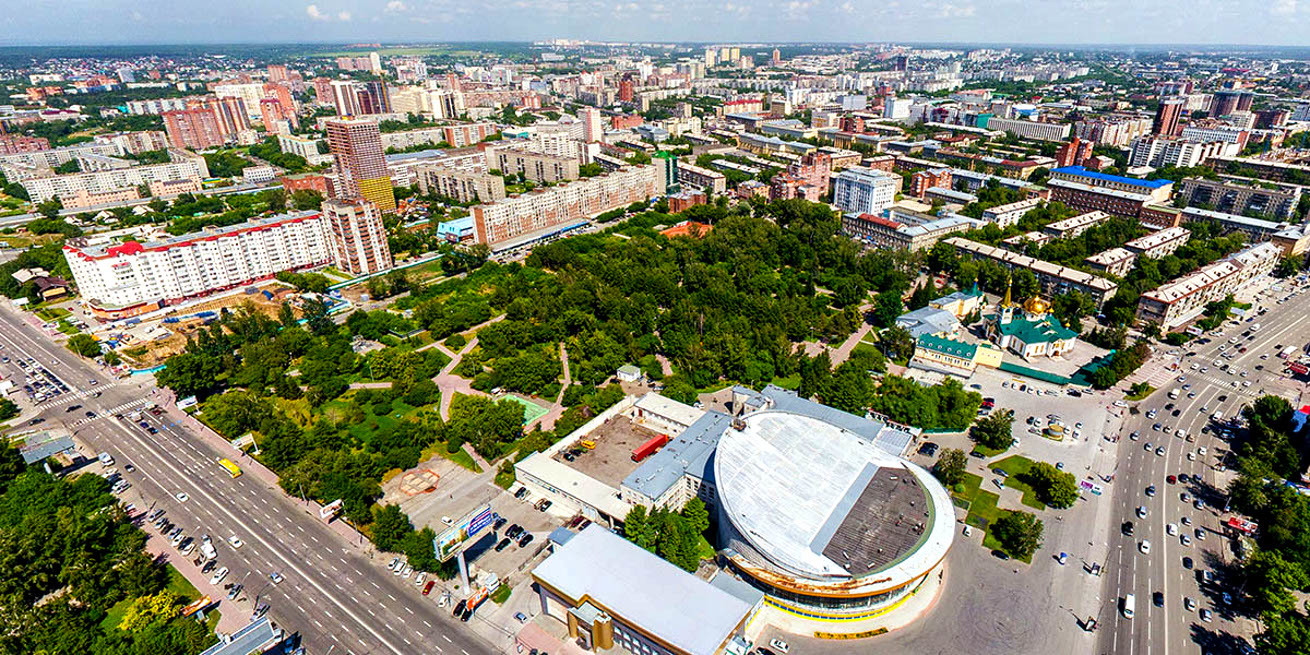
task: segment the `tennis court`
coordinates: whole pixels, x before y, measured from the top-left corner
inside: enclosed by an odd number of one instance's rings
[[[516,402],[524,406],[524,425],[527,425],[538,419],[548,413],[549,409],[526,399],[512,394],[506,394],[499,400],[507,400]]]

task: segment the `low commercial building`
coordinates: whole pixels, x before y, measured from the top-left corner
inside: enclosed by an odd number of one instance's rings
[[[928,202],[941,202],[948,205],[966,205],[978,201],[978,197],[973,194],[948,188],[940,187],[932,187],[925,190],[923,199]]]
[[[1280,247],[1283,251],[1285,256],[1303,256],[1310,248],[1310,223],[1289,226],[1275,233],[1271,238],[1271,242]]]
[[[1288,220],[1293,218],[1301,198],[1302,190],[1300,186],[1272,182],[1239,180],[1230,178],[1214,179],[1196,177],[1182,179],[1178,192],[1188,204],[1221,212],[1245,215],[1255,214],[1271,220]]]
[[[595,523],[570,538],[530,572],[540,612],[567,625],[569,641],[590,652],[615,652],[616,648],[639,655],[714,655],[746,652],[745,625],[757,612],[759,607],[694,576]]]
[[[1175,252],[1190,239],[1191,231],[1181,227],[1169,227],[1136,239],[1131,240],[1124,244],[1123,248],[1141,257],[1155,259],[1159,259]]]
[[[999,367],[1003,359],[1003,352],[987,343],[972,344],[952,339],[925,334],[916,338],[914,354],[909,363],[910,368],[925,370],[968,378],[980,367],[995,368]]]
[[[1034,197],[986,209],[983,213],[983,219],[988,222],[996,224],[999,228],[1003,229],[1015,224],[1029,211],[1041,205],[1043,199]]]
[[[1050,223],[1042,228],[1044,232],[1056,238],[1075,238],[1094,226],[1109,220],[1110,216],[1103,211],[1091,211],[1071,218]]]
[[[1050,123],[1019,119],[991,118],[979,126],[989,130],[1003,131],[1024,138],[1045,141],[1063,141],[1068,139],[1072,126],[1068,124]]]
[[[1051,181],[1057,180],[1076,183],[1100,189],[1147,195],[1151,202],[1163,203],[1170,198],[1173,188],[1173,182],[1169,180],[1147,180],[1103,173],[1090,170],[1082,166],[1068,166],[1051,170]]]
[[[962,326],[956,315],[952,312],[930,306],[910,311],[896,318],[895,325],[906,330],[914,339],[926,335],[930,335],[945,338],[954,338],[961,332]]]
[[[1141,295],[1136,316],[1142,323],[1155,323],[1165,330],[1172,330],[1199,316],[1210,302],[1221,300],[1244,285],[1271,272],[1282,255],[1282,249],[1271,243],[1262,243],[1247,248],[1226,258],[1210,264]]]
[[[1124,248],[1113,248],[1088,257],[1084,261],[1090,268],[1117,277],[1123,277],[1131,270],[1137,257],[1133,252]]]
[[[1037,276],[1044,295],[1049,297],[1070,291],[1077,291],[1084,294],[1099,308],[1117,292],[1117,284],[1109,280],[1087,273],[959,237],[951,237],[944,242],[956,249],[957,254],[975,259],[990,259],[1012,270],[1030,270]]]

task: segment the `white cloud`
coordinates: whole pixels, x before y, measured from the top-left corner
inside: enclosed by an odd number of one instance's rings
[[[1272,5],[1270,9],[1270,14],[1281,16],[1288,16],[1297,13],[1297,0],[1276,0]]]
[[[391,12],[405,12],[408,8],[402,0],[392,0],[386,4],[386,11]]]
[[[940,5],[936,15],[939,18],[964,18],[975,16],[976,9],[974,5],[970,3],[962,4],[958,5],[950,2],[947,2]]]
[[[311,4],[306,7],[306,13],[312,20],[321,21],[333,21],[333,20],[345,22],[351,20],[352,16],[349,11],[340,11],[335,16],[331,14],[325,13],[315,4]]]

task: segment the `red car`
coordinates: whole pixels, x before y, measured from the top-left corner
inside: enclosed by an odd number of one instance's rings
[[[426,596],[429,595],[435,584],[435,579],[427,582],[422,591],[422,595]]]
[[[1174,475],[1169,475],[1166,479],[1169,484],[1176,484],[1178,478]]]

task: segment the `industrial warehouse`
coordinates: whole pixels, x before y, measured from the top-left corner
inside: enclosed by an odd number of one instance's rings
[[[922,591],[924,603],[936,594],[944,560],[952,542],[955,514],[947,492],[928,472],[901,457],[915,439],[911,432],[825,406],[774,385],[759,392],[736,386],[722,405],[698,409],[653,393],[626,398],[549,449],[526,458],[516,466],[517,478],[524,487],[604,526],[618,528],[633,507],[678,509],[693,497],[701,498],[717,517],[719,567],[710,578],[713,585],[728,588],[757,607],[748,621],[713,636],[723,644],[735,633],[751,639],[769,625],[788,632],[858,633],[886,625],[887,617]],[[621,622],[667,652],[676,653],[678,626],[646,623],[627,615]],[[598,558],[597,567],[581,577],[602,580],[611,575]],[[911,621],[918,610],[907,610],[893,625]],[[637,548],[623,558],[656,557]],[[674,577],[687,575],[674,567],[656,568]],[[575,595],[551,592],[556,601]]]

